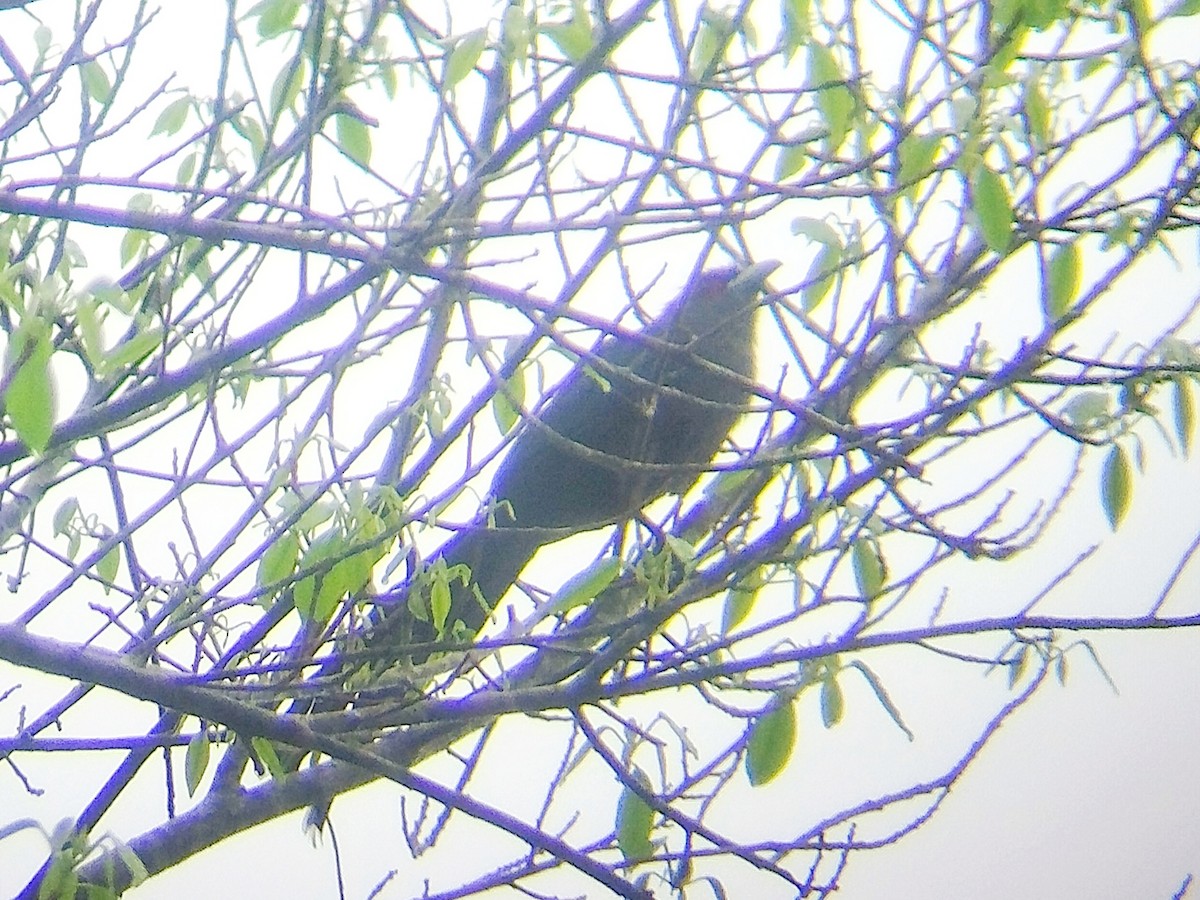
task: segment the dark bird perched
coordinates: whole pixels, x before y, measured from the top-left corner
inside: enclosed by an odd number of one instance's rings
[[[416,645],[477,632],[538,548],[562,537],[625,520],[663,493],[686,490],[711,460],[749,400],[748,381],[753,375],[753,319],[765,278],[779,263],[770,262],[742,268],[724,267],[704,272],[639,336],[611,335],[557,389],[539,412],[528,417],[492,481],[490,512],[446,543],[437,554],[449,567],[464,565],[470,572],[471,585],[451,578],[449,612],[441,632],[433,625],[428,591],[405,590],[403,601],[390,609],[378,606],[375,625],[360,639],[374,663],[406,657],[419,664],[430,652]]]
[[[485,604],[455,580],[447,626],[461,619],[469,633],[475,632],[539,547],[562,537],[626,520],[663,493],[686,490],[710,462],[749,400],[747,381],[753,377],[753,317],[765,278],[779,264],[771,262],[743,268],[725,267],[703,272],[639,337],[613,336],[603,341],[596,352],[560,384],[543,410],[528,420],[495,475],[490,492],[495,501],[490,522],[482,521],[449,541],[438,554],[449,565],[466,564]],[[413,641],[434,640],[434,626],[417,618],[410,633]]]

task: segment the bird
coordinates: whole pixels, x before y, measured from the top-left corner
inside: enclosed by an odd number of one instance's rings
[[[699,272],[678,297],[640,333],[610,335],[569,374],[540,408],[527,415],[491,483],[487,510],[443,545],[434,556],[470,578],[451,578],[449,611],[442,624],[435,624],[428,591],[402,591],[403,601],[376,608],[375,622],[360,639],[365,655],[375,662],[405,658],[420,664],[431,654],[423,646],[477,633],[536,551],[549,542],[630,519],[663,494],[686,491],[712,460],[749,401],[754,370],[754,314],[767,277],[778,265],[777,261],[745,266],[722,266]]]

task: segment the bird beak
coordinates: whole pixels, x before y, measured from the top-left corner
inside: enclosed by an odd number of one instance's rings
[[[744,291],[749,294],[764,289],[766,278],[782,264],[776,260],[766,260],[744,268],[729,284],[729,289],[733,291]]]

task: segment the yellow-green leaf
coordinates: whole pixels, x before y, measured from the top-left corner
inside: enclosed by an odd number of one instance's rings
[[[780,773],[790,759],[795,745],[796,725],[794,703],[790,697],[780,696],[771,710],[756,719],[750,727],[747,745],[746,770],[751,785],[756,786],[768,783]]]
[[[983,237],[989,248],[998,254],[1006,252],[1011,242],[1014,214],[1007,190],[1001,177],[990,169],[981,164],[977,170],[973,182],[973,194],[974,210],[978,218]]]
[[[794,55],[797,49],[808,44],[811,39],[810,6],[811,0],[781,0],[781,16],[783,28],[783,51],[785,59],[790,60]]]
[[[105,553],[96,564],[96,573],[102,584],[105,595],[110,592],[118,571],[120,555],[118,546],[114,546]]]
[[[97,360],[97,372],[103,377],[118,373],[123,373],[126,367],[139,362],[161,344],[161,336],[151,331],[143,331],[135,334],[126,341],[105,353],[101,360]]]
[[[253,156],[257,159],[262,156],[266,143],[266,136],[258,121],[244,114],[235,116],[229,121],[235,131],[250,143]]]
[[[503,389],[496,391],[492,398],[492,406],[493,416],[501,434],[507,434],[520,419],[520,410],[525,398],[525,380],[523,371],[519,369],[511,377],[504,382]]]
[[[875,542],[866,538],[861,538],[855,541],[852,550],[852,566],[857,586],[862,597],[870,600],[880,595],[886,575],[886,567]]]
[[[553,615],[561,615],[594,599],[614,581],[621,570],[621,560],[616,557],[605,557],[591,565],[567,581],[554,595],[541,613],[542,618]]]
[[[784,181],[801,170],[812,156],[804,143],[795,143],[781,146],[775,173],[775,181],[779,182]]]
[[[820,702],[823,722],[826,728],[830,728],[837,724],[841,721],[844,710],[844,699],[842,691],[836,680],[836,676],[832,674],[821,681]]]
[[[654,848],[650,835],[654,823],[655,811],[642,797],[628,787],[624,787],[618,803],[616,821],[617,844],[624,858],[629,861],[647,858],[653,854]],[[634,775],[638,782],[649,790],[649,779],[639,770],[635,770]]]
[[[1080,282],[1080,267],[1078,250],[1075,243],[1069,243],[1058,248],[1053,254],[1047,266],[1047,284],[1043,294],[1044,308],[1047,317],[1051,322],[1056,321],[1069,311],[1077,296]]]
[[[257,587],[260,593],[288,579],[295,570],[299,555],[300,545],[298,535],[290,530],[276,538],[260,558],[256,576]]]
[[[1036,148],[1043,148],[1049,143],[1050,123],[1049,107],[1045,96],[1038,82],[1032,79],[1026,83],[1023,98],[1024,113],[1032,144]]]
[[[448,578],[444,577],[435,577],[431,584],[430,591],[430,602],[432,618],[432,623],[437,634],[443,634],[451,607],[452,596]]]
[[[287,64],[279,72],[272,86],[271,95],[271,112],[273,120],[278,120],[283,111],[293,109],[306,75],[306,62],[302,57]]]
[[[720,63],[723,57],[733,30],[733,24],[729,17],[716,11],[711,7],[706,7],[702,16],[702,20],[694,43],[689,71],[693,79],[707,78]]]
[[[934,160],[941,145],[941,140],[934,135],[911,134],[901,142],[897,152],[899,163],[897,180],[901,189],[910,189],[930,174]]]
[[[584,0],[573,0],[572,18],[567,23],[552,23],[541,29],[559,48],[569,61],[576,63],[582,61],[592,49],[595,43],[590,15]]]
[[[449,90],[453,88],[474,70],[486,45],[487,34],[485,29],[477,29],[462,36],[454,45],[447,56],[444,81],[444,89]]]
[[[722,623],[722,634],[727,635],[747,618],[752,609],[763,582],[761,569],[756,569],[728,591],[724,605]]]
[[[805,312],[812,312],[828,296],[837,276],[840,259],[840,249],[826,243],[818,253],[806,276],[807,283],[802,292],[802,303]]]
[[[824,123],[828,131],[826,147],[830,154],[837,153],[849,131],[853,105],[853,96],[845,84],[845,78],[832,52],[821,44],[814,43],[809,46],[809,84],[818,90],[816,101]]]
[[[529,17],[520,4],[509,4],[505,9],[502,21],[501,38],[503,55],[523,70],[527,62],[532,40],[532,32]]]
[[[34,452],[42,453],[48,445],[52,434],[55,410],[55,390],[49,364],[52,350],[48,329],[40,321],[17,328],[9,344],[5,368],[5,373],[11,373],[8,388],[4,396],[4,407],[19,438]]]
[[[120,245],[120,254],[121,264],[124,266],[137,256],[138,252],[149,244],[149,233],[141,230],[131,229],[125,232]]]
[[[1195,420],[1194,401],[1188,380],[1178,376],[1173,379],[1173,422],[1176,435],[1181,448],[1185,456],[1189,455],[1190,449],[1191,437],[1194,431]]]
[[[70,525],[76,514],[80,512],[80,506],[77,497],[69,497],[59,505],[54,514],[52,521],[53,534],[57,536],[66,534]]]
[[[194,796],[201,783],[210,759],[210,744],[206,730],[201,722],[201,728],[189,741],[186,753],[185,766],[185,780],[189,796]]]
[[[106,72],[96,60],[92,60],[81,66],[81,75],[86,91],[91,98],[99,103],[103,104],[107,102],[111,95],[111,83]]]
[[[260,736],[251,737],[251,746],[255,754],[274,778],[279,778],[286,774],[285,770],[272,743],[268,740]]]
[[[184,125],[191,107],[192,99],[188,96],[183,96],[170,103],[159,115],[151,131],[151,135],[161,134],[172,135],[176,134]]]
[[[276,37],[291,29],[301,5],[300,0],[268,0],[255,8],[260,14],[257,25],[257,32],[260,38],[266,40]]]
[[[335,115],[338,146],[355,162],[365,168],[369,166],[372,149],[370,131],[367,125],[362,120],[355,116],[346,114]]]
[[[1113,445],[1103,467],[1101,485],[1101,498],[1104,511],[1111,527],[1114,532],[1127,512],[1131,496],[1132,483],[1130,463],[1124,450],[1119,446]]]

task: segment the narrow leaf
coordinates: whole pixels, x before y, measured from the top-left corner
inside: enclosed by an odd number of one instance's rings
[[[973,192],[974,210],[978,217],[983,237],[989,248],[998,254],[1006,252],[1011,242],[1014,214],[1007,190],[1000,176],[985,166],[980,165],[973,180]]]
[[[1111,528],[1115,531],[1128,510],[1131,497],[1131,470],[1129,460],[1123,448],[1114,445],[1105,461],[1102,473],[1101,492],[1102,505]]]
[[[819,89],[817,103],[828,132],[826,147],[830,154],[836,153],[848,135],[853,107],[853,96],[844,83],[845,78],[832,52],[822,45],[814,43],[809,46],[809,84]]]
[[[844,710],[844,698],[843,693],[836,680],[836,676],[832,674],[821,682],[820,700],[822,719],[826,728],[830,728],[837,724],[841,721]]]
[[[561,615],[577,607],[591,602],[613,582],[621,570],[621,560],[616,557],[606,557],[594,563],[567,581],[554,595],[541,613],[543,618],[553,615]]]
[[[856,583],[861,596],[868,600],[875,599],[881,592],[886,574],[886,567],[874,541],[861,537],[854,544],[852,550],[852,566]]]
[[[486,45],[487,32],[483,29],[477,29],[462,36],[447,55],[444,82],[444,89],[448,91],[453,88],[474,70]]]
[[[34,452],[42,453],[48,445],[52,434],[55,409],[55,391],[49,365],[52,349],[48,331],[40,322],[28,327],[24,326],[17,330],[9,344],[5,372],[12,372],[7,390],[3,398],[5,409],[19,438]]]
[[[347,156],[362,167],[367,168],[370,162],[372,149],[370,131],[367,125],[356,116],[344,114],[335,115],[337,140],[338,145]]]
[[[119,547],[114,546],[98,561],[95,568],[97,576],[101,581],[105,594],[109,593],[114,582],[119,568]]]
[[[191,738],[188,744],[185,761],[185,780],[189,796],[194,796],[201,783],[210,759],[210,745],[206,729],[202,726],[198,733]]]
[[[1175,433],[1181,448],[1186,457],[1190,452],[1191,437],[1194,432],[1195,420],[1194,401],[1188,380],[1177,376],[1173,381],[1173,421]]]
[[[751,785],[758,786],[768,783],[780,773],[791,757],[795,745],[796,727],[794,703],[790,697],[781,697],[772,709],[754,721],[749,730],[746,759],[746,770]]]
[[[260,557],[256,577],[256,581],[259,592],[276,585],[290,577],[295,570],[300,548],[299,539],[294,532],[289,530],[275,540]]]
[[[624,858],[628,861],[647,858],[654,853],[654,847],[650,835],[654,822],[655,810],[630,788],[625,787],[618,802],[616,821],[617,843]],[[648,788],[650,783],[643,772],[635,771],[634,775],[640,783]]]
[[[1052,256],[1047,267],[1047,282],[1043,297],[1046,316],[1051,322],[1056,321],[1069,311],[1077,296],[1080,282],[1080,271],[1079,254],[1075,242],[1059,247]]]
[[[515,426],[520,419],[520,408],[525,398],[525,380],[523,371],[519,369],[504,384],[503,389],[496,391],[491,402],[494,419],[501,433],[506,434]]]

